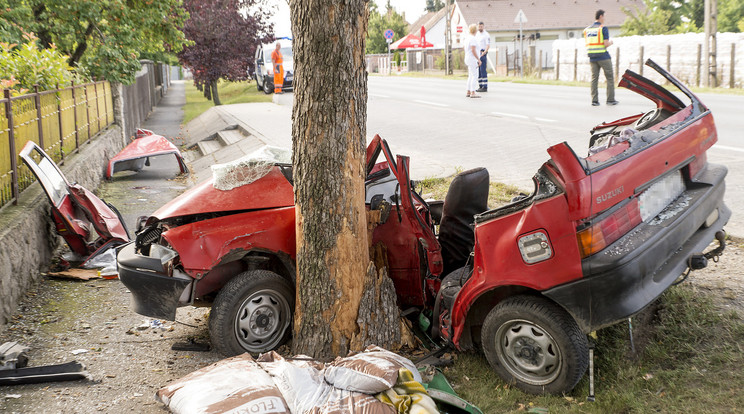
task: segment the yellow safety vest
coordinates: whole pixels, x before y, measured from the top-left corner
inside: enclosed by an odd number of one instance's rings
[[[606,48],[604,44],[603,29],[602,25],[595,27],[591,26],[584,29],[584,37],[588,55],[597,54],[602,54],[606,52]]]

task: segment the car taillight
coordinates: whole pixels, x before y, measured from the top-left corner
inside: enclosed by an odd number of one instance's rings
[[[630,231],[642,221],[638,204],[638,200],[634,198],[607,216],[599,218],[577,233],[578,244],[582,259],[587,257],[603,249],[611,244]]]

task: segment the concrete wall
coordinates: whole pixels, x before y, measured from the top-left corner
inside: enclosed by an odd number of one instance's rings
[[[57,234],[51,219],[49,201],[38,183],[34,184],[20,194],[18,205],[5,207],[0,215],[0,331],[4,330],[9,317],[14,313],[19,301],[28,288],[41,277],[39,273],[49,265],[54,250],[63,241]],[[88,143],[81,146],[80,152],[66,159],[61,169],[69,181],[77,182],[90,190],[96,189],[102,179],[108,159],[114,156],[123,148],[122,131],[115,125],[103,131]]]

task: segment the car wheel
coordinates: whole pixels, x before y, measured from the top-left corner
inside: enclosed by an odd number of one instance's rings
[[[570,391],[578,382],[587,370],[588,362],[588,344],[587,339],[571,316],[556,304],[544,298],[528,296],[515,296],[500,303],[490,311],[485,320],[482,332],[482,344],[485,355],[492,367],[504,380],[529,393],[536,394],[557,394]]]
[[[254,76],[256,83],[256,87],[259,92],[262,91],[262,88],[260,84],[259,83],[259,78],[258,74],[254,74]]]
[[[270,351],[285,343],[291,332],[294,304],[294,289],[290,282],[275,273],[264,270],[255,270],[241,273],[229,281],[219,292],[212,307],[209,319],[209,331],[213,346],[219,353],[229,356],[241,354],[245,352],[258,353]]]
[[[274,87],[273,82],[270,84],[268,80],[268,77],[264,77],[263,88],[263,90],[265,94],[269,94],[273,93]]]

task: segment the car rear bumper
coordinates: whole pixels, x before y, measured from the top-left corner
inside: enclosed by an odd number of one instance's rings
[[[707,171],[682,194],[689,206],[674,217],[657,224],[644,223],[602,251],[582,261],[584,277],[579,280],[544,291],[545,295],[564,307],[576,320],[583,331],[587,333],[620,321],[640,311],[664,292],[686,270],[690,256],[702,253],[715,238],[716,233],[722,230],[732,213],[722,201],[725,190],[724,178],[727,170],[724,166],[709,165]],[[718,218],[709,226],[705,226],[706,220],[714,210],[718,212]]]
[[[131,292],[134,311],[139,314],[158,319],[175,320],[176,310],[180,304],[180,300],[184,293],[191,290],[192,280],[183,278],[168,276],[160,259],[141,255],[136,252],[134,243],[129,243],[119,250],[117,258],[120,280]]]

